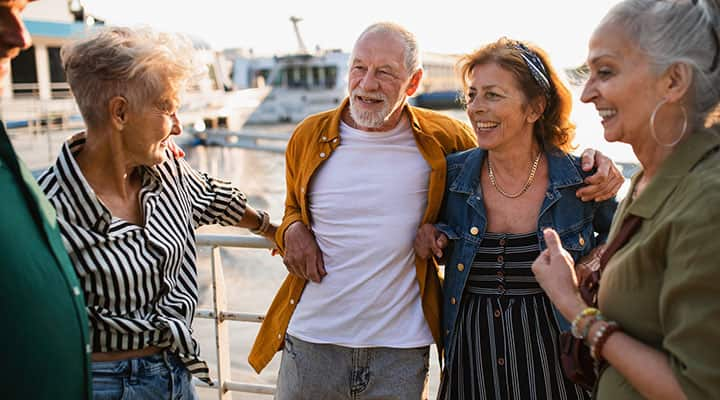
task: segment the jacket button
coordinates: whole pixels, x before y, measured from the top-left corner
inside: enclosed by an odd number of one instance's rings
[[[326,141],[327,139],[327,137],[326,136],[322,136],[321,139],[322,141]]]
[[[477,235],[479,233],[479,229],[476,227],[471,227],[470,229],[470,233],[473,235]]]
[[[277,335],[278,340],[282,340],[282,335],[280,334]]]
[[[295,302],[294,299],[290,299],[289,303],[292,305],[296,303]]]
[[[504,259],[503,255],[499,255],[497,258],[497,262],[499,263],[503,263]]]
[[[460,263],[457,266],[457,270],[461,272],[464,270],[464,264]]]
[[[505,361],[504,358],[500,357],[502,358],[498,358],[497,363],[498,361],[498,365],[503,366],[505,365]]]
[[[455,297],[452,297],[450,300],[451,304],[455,305],[456,304],[456,300]]]
[[[503,247],[505,246],[506,242],[506,241],[504,238],[499,240],[499,245]]]
[[[583,235],[579,235],[579,244],[580,246],[584,246],[585,245],[585,241],[583,237],[581,236]]]
[[[448,336],[450,332],[449,330],[446,330],[445,335]]]
[[[494,316],[495,318],[499,318],[501,315],[501,311],[498,309],[497,308],[494,312]]]
[[[318,155],[322,158],[323,158],[327,155],[323,152],[322,152]]]

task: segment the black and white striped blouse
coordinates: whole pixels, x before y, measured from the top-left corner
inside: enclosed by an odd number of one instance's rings
[[[90,339],[94,352],[137,350],[151,345],[166,348],[180,355],[191,373],[207,382],[209,376],[207,365],[199,357],[199,345],[190,333],[198,298],[195,233],[196,227],[209,224],[235,225],[243,218],[247,197],[228,182],[216,179],[192,169],[185,160],[176,160],[168,154],[167,161],[153,167],[142,167],[142,188],[139,194],[143,226],[138,226],[113,216],[98,198],[84,177],[73,156],[83,149],[85,135],[78,135],[65,143],[57,160],[39,179],[41,187],[57,210],[58,221],[64,242],[84,291],[90,325]]]

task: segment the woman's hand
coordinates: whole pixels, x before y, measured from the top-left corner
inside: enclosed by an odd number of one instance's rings
[[[573,259],[567,251],[563,249],[557,232],[549,228],[544,230],[544,236],[547,247],[533,263],[532,269],[538,282],[558,309],[568,320],[572,320],[586,305],[580,299],[577,287],[577,278],[575,272]]]
[[[444,248],[447,247],[448,241],[447,236],[438,230],[431,224],[425,224],[419,228],[419,229],[414,242],[414,247],[416,255],[423,259],[427,259],[433,255],[434,255],[438,258],[442,258]]]

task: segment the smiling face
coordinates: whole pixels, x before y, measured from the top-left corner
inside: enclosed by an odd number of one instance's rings
[[[0,94],[3,90],[2,84],[9,71],[11,59],[17,56],[21,50],[28,48],[31,44],[31,38],[21,18],[21,14],[29,0],[0,0]]]
[[[144,105],[133,111],[128,111],[127,122],[123,134],[123,144],[127,154],[136,164],[149,166],[156,165],[165,161],[165,152],[167,148],[169,138],[174,135],[178,135],[183,131],[176,114],[179,102],[176,96],[167,94],[159,97],[157,101]]]
[[[479,147],[488,150],[499,150],[521,146],[528,148],[533,139],[533,125],[540,115],[529,106],[527,98],[520,88],[513,74],[494,63],[474,65],[469,75],[466,94],[467,114],[477,137]]]
[[[645,140],[649,134],[649,119],[655,107],[662,98],[659,89],[659,79],[652,71],[648,59],[618,25],[610,23],[600,26],[594,33],[589,44],[588,65],[590,69],[590,77],[584,88],[581,99],[585,103],[593,103],[598,111],[604,128],[604,138],[610,142],[617,141],[634,144]]]
[[[408,96],[416,91],[422,72],[418,71],[411,75],[404,63],[405,48],[401,39],[394,32],[370,32],[362,36],[358,41],[354,49],[351,61],[348,86],[348,91],[350,95],[350,114],[352,119],[359,128],[369,131],[386,131],[396,126],[402,112],[402,108]]]

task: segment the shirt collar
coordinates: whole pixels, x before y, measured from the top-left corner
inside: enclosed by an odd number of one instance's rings
[[[664,160],[657,173],[642,192],[632,203],[627,212],[646,219],[652,218],[683,179],[706,155],[709,151],[720,146],[720,137],[717,132],[709,129],[703,129],[691,135],[676,147],[674,151]],[[635,187],[642,174],[642,170],[634,176],[632,181],[631,190]]]

